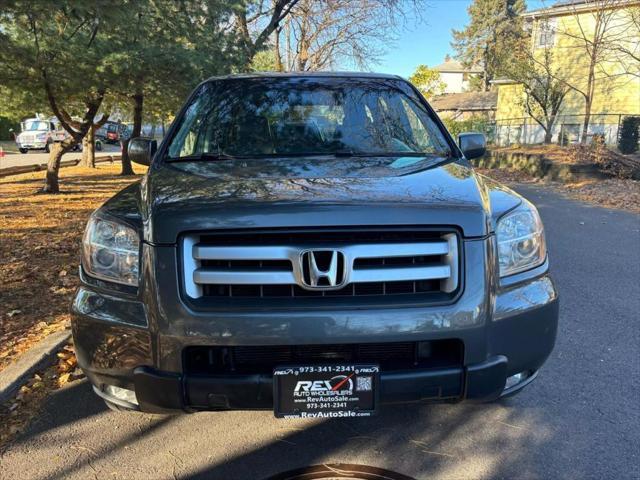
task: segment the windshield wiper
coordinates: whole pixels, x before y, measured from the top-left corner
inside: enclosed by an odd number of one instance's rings
[[[347,150],[333,152],[330,154],[340,157],[445,157],[449,157],[450,153],[421,152],[411,151],[389,152],[358,152]]]
[[[193,155],[189,155],[177,157],[166,157],[168,161],[173,162],[203,161],[214,161],[235,160],[241,157],[234,156],[227,154],[223,153],[207,152],[197,154]]]

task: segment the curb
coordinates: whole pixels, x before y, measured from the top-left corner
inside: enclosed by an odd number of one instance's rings
[[[42,164],[37,164],[21,166],[8,167],[0,170],[0,178],[15,175],[46,170],[47,166],[47,163],[40,163]],[[121,154],[115,155],[107,155],[96,157],[96,163],[113,162],[121,160]],[[60,164],[60,168],[76,166],[80,163],[81,159],[75,159],[73,160],[63,160]]]
[[[71,336],[71,330],[66,330],[54,333],[48,336],[21,356],[15,363],[11,364],[0,373],[0,405],[13,396],[13,395],[34,372],[51,362],[57,351],[68,341]]]

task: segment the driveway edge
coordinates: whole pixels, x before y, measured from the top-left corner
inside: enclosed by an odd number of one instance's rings
[[[26,352],[16,361],[0,372],[0,403],[5,402],[21,387],[25,380],[37,370],[51,362],[57,351],[68,341],[71,336],[71,330],[68,329],[51,334]]]

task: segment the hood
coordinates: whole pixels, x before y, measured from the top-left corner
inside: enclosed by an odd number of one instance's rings
[[[338,226],[424,225],[453,226],[459,228],[465,237],[479,237],[487,235],[492,229],[491,196],[482,179],[474,173],[472,168],[450,160],[430,157],[315,158],[294,158],[211,161],[154,164],[141,184],[141,214],[145,240],[154,244],[174,244],[181,233],[219,229]],[[511,208],[518,204],[511,200]]]

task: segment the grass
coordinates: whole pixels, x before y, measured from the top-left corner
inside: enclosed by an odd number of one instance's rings
[[[120,164],[99,164],[98,168],[72,167],[59,170],[62,194],[56,195],[35,194],[43,183],[43,172],[37,172],[3,178],[0,182],[0,288],[2,300],[0,304],[0,371],[46,335],[65,328],[69,321],[69,306],[78,282],[78,267],[81,238],[89,214],[115,193],[140,177],[119,177]],[[134,166],[137,174],[144,173],[145,167]]]
[[[14,154],[19,153],[16,143],[13,141],[0,141],[0,146],[3,150],[5,154],[7,153]]]

